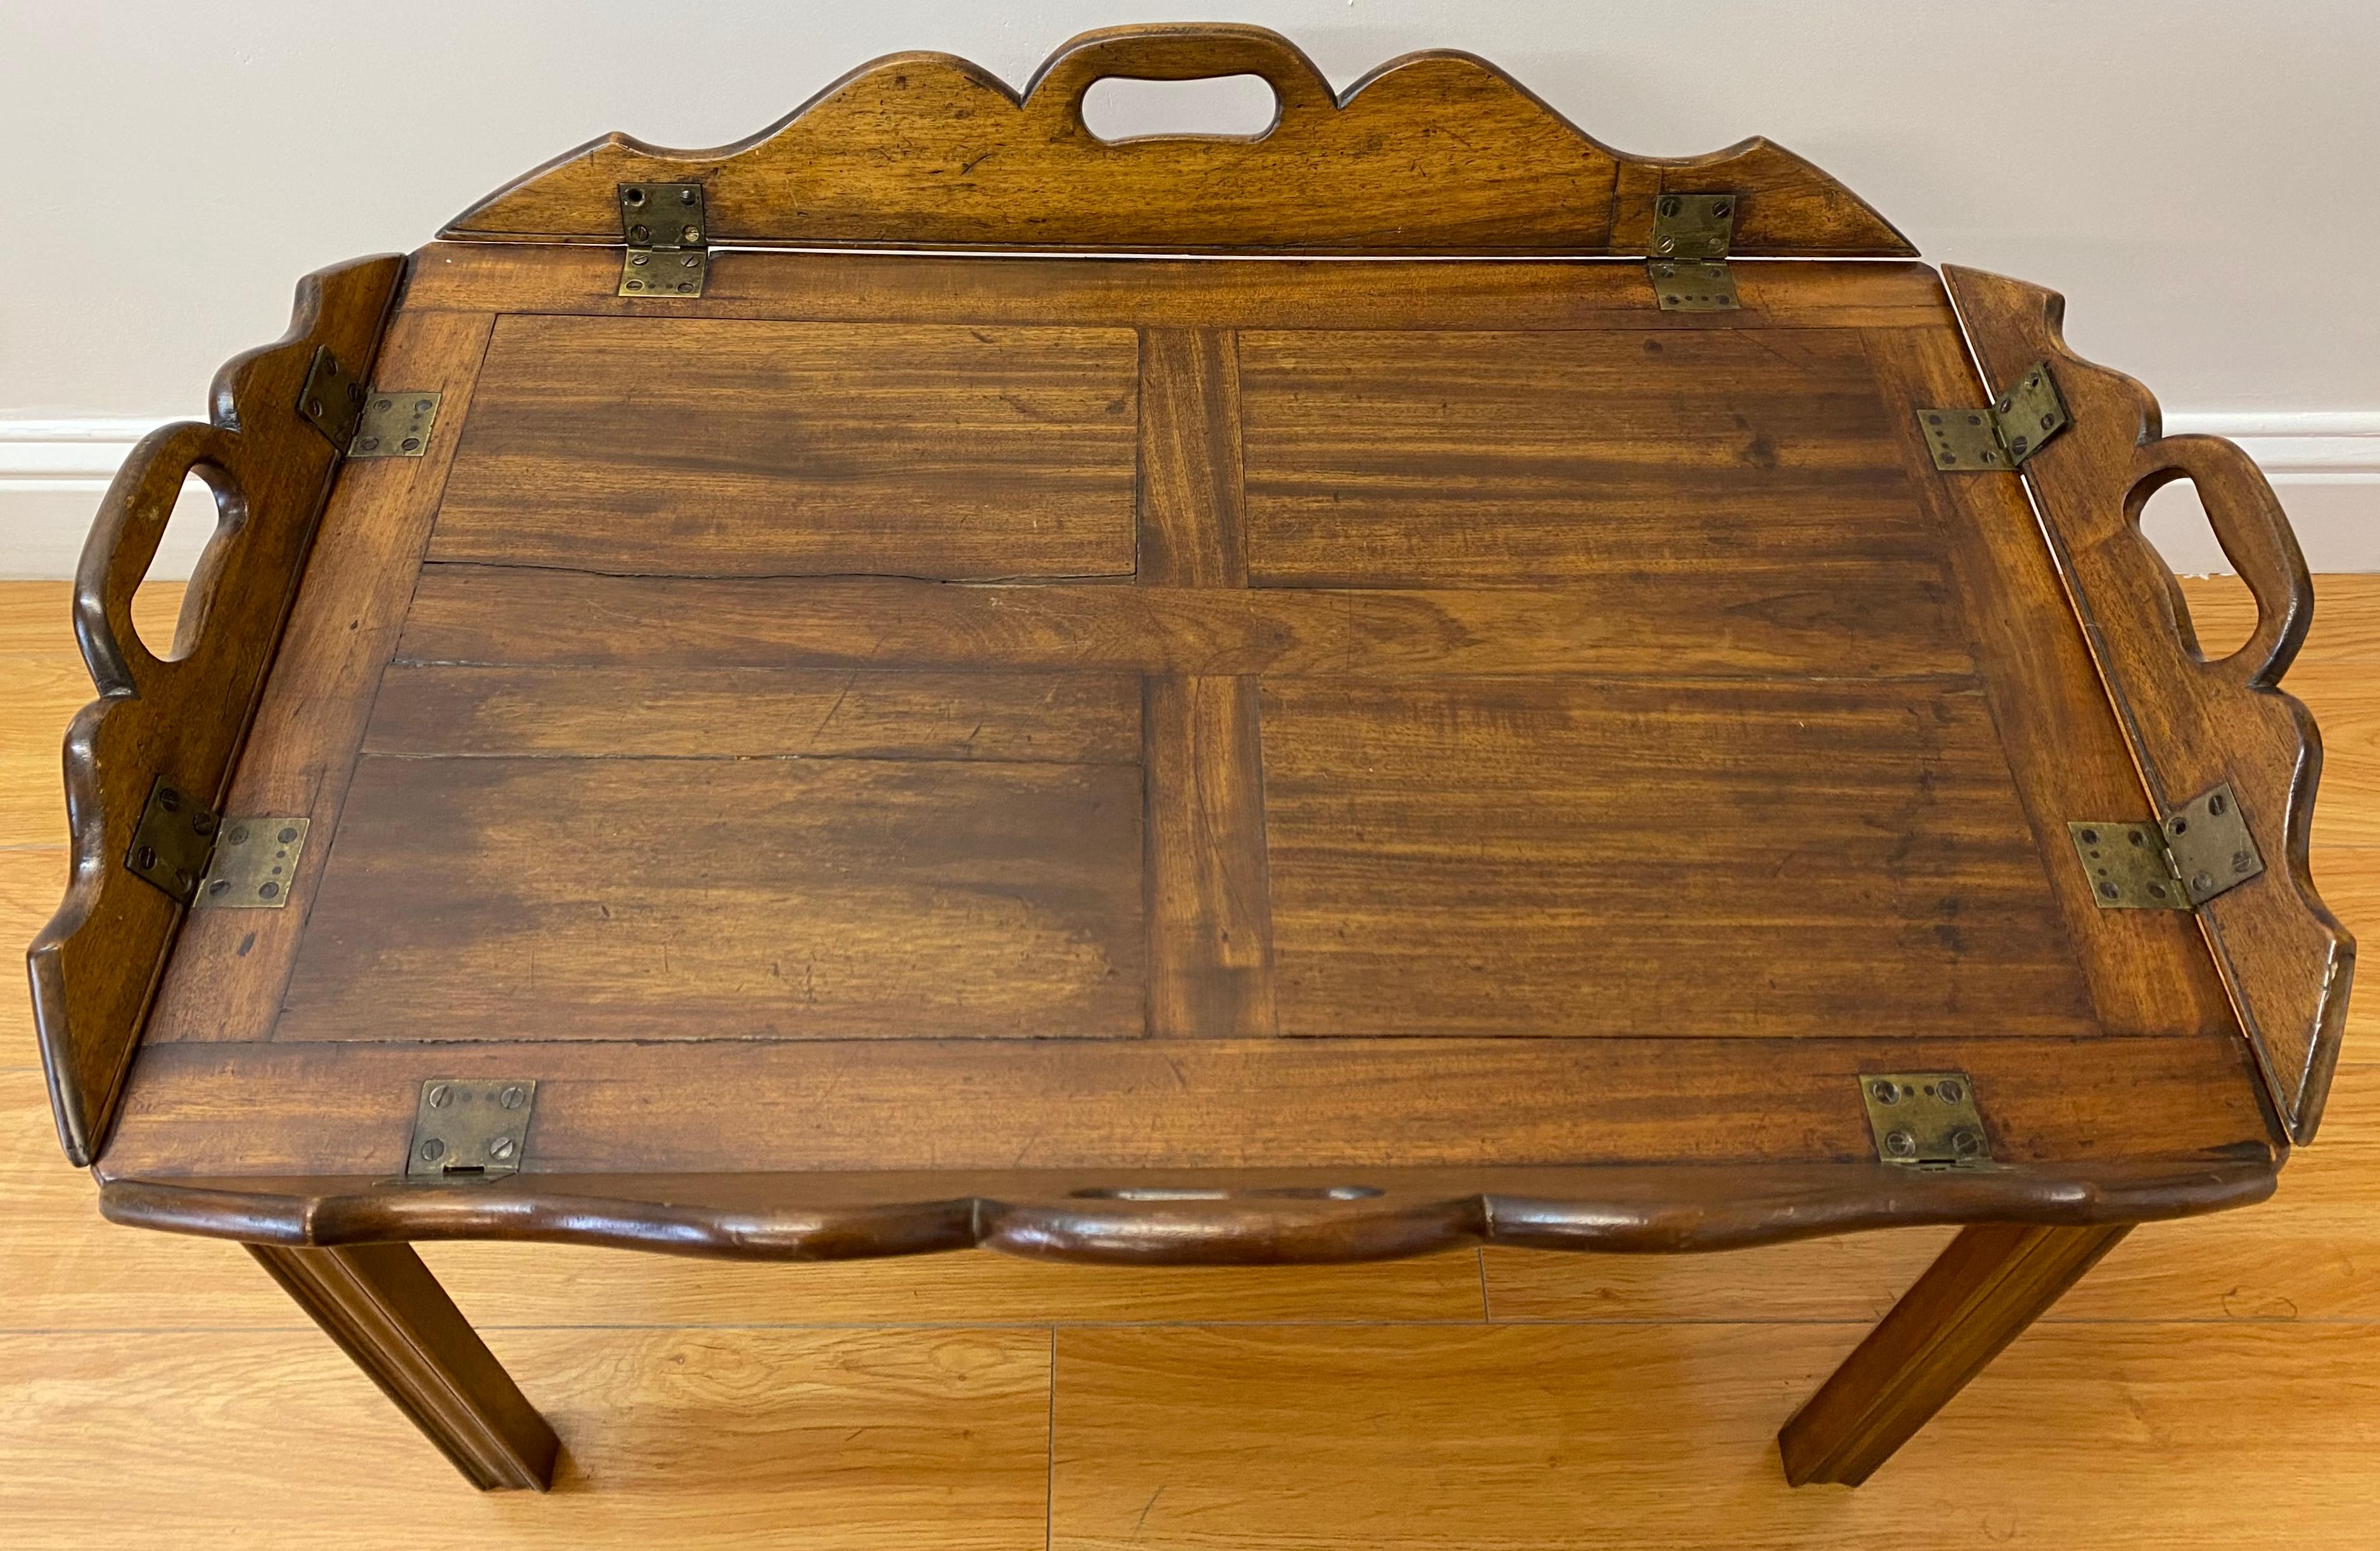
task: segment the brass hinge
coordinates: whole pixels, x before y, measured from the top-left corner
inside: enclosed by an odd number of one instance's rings
[[[1931,1169],[1987,1167],[1992,1163],[1989,1139],[1976,1103],[1973,1083],[1963,1072],[1865,1074],[1859,1081],[1880,1162]]]
[[[643,297],[689,297],[702,295],[708,269],[707,218],[703,186],[698,183],[624,183],[616,187],[625,248],[617,296]]]
[[[1705,311],[1735,309],[1740,306],[1733,278],[1727,262],[1738,200],[1732,193],[1712,194],[1664,194],[1656,199],[1648,271],[1659,306],[1663,310]]]
[[[405,1171],[407,1180],[482,1181],[516,1173],[525,1155],[537,1084],[533,1079],[480,1081],[434,1078],[422,1083]]]
[[[127,856],[127,868],[184,904],[195,908],[280,909],[285,907],[310,822],[298,816],[219,817],[162,777],[154,782]]]
[[[2128,821],[2069,821],[2070,834],[2092,885],[2095,901],[2102,909],[2193,909],[2264,871],[2264,864],[2228,782],[2209,790],[2156,823]]]
[[[298,400],[298,414],[350,459],[425,456],[442,395],[428,390],[371,390],[348,370],[327,347],[318,347]]]
[[[1998,471],[2019,467],[2069,424],[2068,413],[2046,361],[2034,363],[1992,406],[1978,409],[1926,408],[1915,412],[1938,470],[1966,472]]]

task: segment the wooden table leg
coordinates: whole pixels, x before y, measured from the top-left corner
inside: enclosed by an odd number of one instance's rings
[[[1796,1486],[1820,1481],[1855,1486],[1865,1479],[2130,1230],[2129,1223],[2083,1228],[1991,1225],[1966,1228],[1779,1434],[1788,1483]]]
[[[513,1382],[409,1245],[398,1243],[334,1248],[287,1248],[250,1243],[247,1246],[267,1271],[474,1484],[484,1490],[544,1489],[549,1485],[559,1445],[555,1434]]]

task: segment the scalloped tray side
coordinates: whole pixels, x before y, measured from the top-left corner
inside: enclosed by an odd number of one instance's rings
[[[215,378],[210,422],[162,426],[132,451],[104,498],[79,564],[74,624],[99,697],[77,715],[67,733],[64,773],[72,850],[68,891],[28,951],[36,1029],[61,1142],[73,1163],[89,1165],[105,1133],[155,986],[183,915],[179,903],[122,866],[154,782],[164,779],[217,808],[288,612],[338,458],[330,443],[298,416],[298,397],[318,345],[364,378],[406,261],[390,256],[361,260],[308,276],[298,284],[293,325],[283,340],[236,357]],[[187,476],[196,473],[215,488],[225,516],[191,578],[171,658],[141,642],[128,612]]]
[[[2168,814],[2219,782],[2230,781],[2266,870],[2200,907],[2199,922],[2263,1070],[2274,1107],[2295,1142],[2313,1138],[2338,1057],[2353,970],[2354,940],[2321,902],[2311,879],[2308,840],[2322,755],[2319,734],[2305,707],[2276,687],[2303,639],[2313,607],[2312,579],[2280,506],[2260,472],[2237,446],[2216,437],[2163,437],[2157,403],[2138,381],[2075,356],[2062,339],[2063,297],[2041,286],[1949,265],[1943,273],[1989,384],[2006,384],[2035,360],[2049,359],[2072,425],[2024,464],[2053,551],[2158,815]],[[2192,479],[2217,537],[2259,604],[2258,626],[2236,652],[2210,660],[2199,648],[2179,585],[2138,525],[2146,498],[2163,483]]]
[[[633,181],[702,182],[711,245],[1299,254],[1642,255],[1647,251],[1655,197],[1665,192],[1733,192],[1741,198],[1732,251],[1747,255],[1913,256],[1915,248],[1855,194],[1795,154],[1758,138],[1696,159],[1635,158],[1600,145],[1491,65],[1459,52],[1415,53],[1384,65],[1339,97],[1302,51],[1262,27],[1157,26],[1086,33],[1061,47],[1021,97],[983,68],[945,54],[901,53],[861,67],[752,139],[710,151],[669,151],[614,133],[572,151],[472,206],[441,234],[450,239],[619,243],[618,184]],[[1185,79],[1245,73],[1265,77],[1280,102],[1274,127],[1256,137],[1169,136],[1104,142],[1083,121],[1083,94],[1100,78]]]
[[[1390,1170],[1379,1189],[1350,1189],[1330,1170],[1173,1170],[1116,1189],[1117,1175],[917,1173],[578,1176],[527,1173],[480,1185],[427,1185],[363,1178],[126,1178],[105,1181],[101,1208],[113,1222],[293,1247],[478,1239],[564,1242],[747,1260],[832,1260],[987,1248],[1034,1258],[1111,1264],[1305,1264],[1391,1259],[1480,1243],[1608,1253],[1713,1251],[1895,1226],[2024,1221],[2071,1226],[2170,1218],[2252,1204],[2272,1194],[2280,1160],[2262,1146],[2200,1156],[1928,1171],[1879,1164],[1616,1166]]]

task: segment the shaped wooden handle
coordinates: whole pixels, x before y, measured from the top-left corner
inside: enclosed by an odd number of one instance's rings
[[[2310,875],[2312,810],[2322,764],[2320,737],[2303,707],[2274,687],[2299,648],[2311,616],[2312,579],[2279,504],[2254,464],[2234,445],[2207,436],[2163,437],[2156,401],[2137,381],[2074,356],[2062,338],[2063,299],[2044,287],[1949,265],[1943,273],[1987,382],[2011,382],[2034,361],[2048,361],[2070,416],[2070,429],[2026,463],[2023,472],[2142,772],[2148,812],[2163,815],[2227,782],[2266,865],[2264,874],[2204,903],[2197,915],[2291,1140],[2313,1138],[2337,1060],[2354,962],[2354,940],[2322,903]],[[2149,493],[2182,476],[2197,485],[2213,529],[2258,603],[2258,625],[2241,648],[2212,662],[2192,650],[2171,573],[2137,527]]]
[[[157,971],[178,927],[181,903],[122,865],[153,786],[164,780],[206,806],[219,804],[291,603],[339,454],[297,411],[316,349],[324,347],[359,374],[367,374],[405,262],[396,256],[360,260],[302,281],[291,332],[280,342],[233,359],[214,383],[212,422],[164,426],[138,444],[105,496],[78,568],[74,624],[99,697],[67,730],[64,773],[73,854],[68,890],[57,912],[27,951],[36,1027],[63,1148],[78,1166],[96,1159],[137,1045]],[[225,520],[191,580],[170,661],[143,643],[131,619],[131,601],[154,557],[185,479],[195,471],[213,488]]]
[[[1740,255],[1913,256],[1914,248],[1840,183],[1784,149],[1755,139],[1699,159],[1636,158],[1601,145],[1496,68],[1468,55],[1430,51],[1390,60],[1340,94],[1293,43],[1260,27],[1172,25],[1108,29],[1072,39],[1045,63],[1021,98],[992,72],[945,55],[902,53],[856,69],[759,136],[710,151],[673,151],[616,134],[590,142],[476,203],[444,229],[448,239],[618,244],[618,185],[642,181],[701,183],[714,242],[736,246],[1443,257],[1643,255],[1659,192],[1731,192],[1743,198],[1733,245]],[[1277,98],[1275,119],[1260,135],[1162,134],[1104,142],[1083,121],[1084,94],[1100,79],[1188,80],[1245,74],[1264,79]]]
[[[2309,569],[2277,498],[2259,468],[2238,445],[2215,436],[2184,435],[2161,438],[2142,448],[2140,476],[2127,500],[2128,512],[2135,523],[2149,494],[2176,479],[2188,478],[2197,490],[2214,532],[2258,605],[2257,627],[2239,648],[2213,664],[2248,685],[2266,688],[2277,683],[2295,658],[2310,624],[2313,599]]]
[[[1278,105],[1274,124],[1255,139],[1270,135],[1293,119],[1334,109],[1337,102],[1327,80],[1306,56],[1281,36],[1260,28],[1231,26],[1157,26],[1111,29],[1081,35],[1047,61],[1026,94],[1026,111],[1061,114],[1066,129],[1088,136],[1082,106],[1089,87],[1103,79],[1188,80],[1247,74],[1261,78],[1272,88]],[[1233,138],[1168,135],[1136,139]]]
[[[95,685],[102,696],[132,694],[163,662],[140,637],[131,620],[130,604],[152,561],[188,477],[196,472],[212,487],[227,530],[237,529],[244,515],[244,499],[230,466],[236,454],[234,433],[208,423],[178,422],[156,429],[135,446],[105,495],[79,562],[74,610],[76,631]]]

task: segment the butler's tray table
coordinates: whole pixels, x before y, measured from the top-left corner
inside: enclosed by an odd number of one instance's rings
[[[1613,152],[1475,58],[1414,55],[1336,96],[1302,54],[1260,29],[1160,27],[1078,38],[1020,95],[961,60],[906,54],[863,67],[754,140],[703,153],[606,138],[479,202],[426,248],[306,279],[291,334],[225,369],[209,416],[144,441],[105,500],[79,577],[74,620],[101,697],[68,733],[71,887],[30,967],[61,1137],[116,1221],[241,1242],[478,1484],[542,1485],[556,1441],[408,1247],[421,1239],[515,1239],[785,1261],[968,1249],[1139,1264],[1361,1261],[1484,1242],[1595,1251],[1703,1251],[1905,1223],[1964,1231],[1782,1432],[1792,1480],[1859,1482],[2135,1223],[2257,1202],[2315,1123],[2336,1053],[2353,950],[2307,881],[2316,736],[2277,684],[2310,618],[2307,570],[2266,484],[2229,443],[2164,435],[2142,387],[2066,351],[2053,294],[1972,271],[1935,269],[1841,184],[1766,140],[1681,161]],[[2246,645],[2209,659],[2136,515],[2171,478],[2192,479],[2259,609]],[[1095,79],[1262,76],[1279,109],[1263,135],[1101,140],[1081,115]],[[140,637],[128,605],[188,472],[225,510],[171,647]]]

